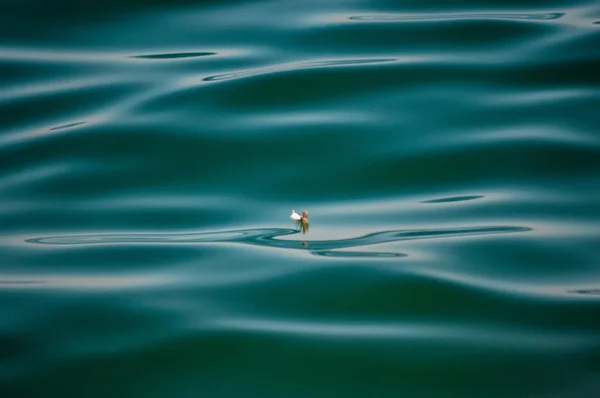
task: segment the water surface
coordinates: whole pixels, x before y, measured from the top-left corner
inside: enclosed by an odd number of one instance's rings
[[[594,1],[471,1],[459,3],[375,0],[363,1],[111,1],[92,5],[85,2],[26,0],[3,2],[0,17],[0,396],[5,397],[561,397],[592,397],[600,394],[600,250],[600,6]],[[311,231],[302,236],[288,217],[291,209],[310,211]]]

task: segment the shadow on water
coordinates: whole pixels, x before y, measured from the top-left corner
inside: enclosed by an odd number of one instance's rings
[[[209,243],[237,243],[258,246],[285,249],[305,250],[315,255],[329,257],[356,257],[360,258],[369,257],[407,257],[402,253],[380,252],[340,252],[334,250],[385,243],[413,240],[490,234],[524,232],[532,230],[531,228],[516,226],[484,226],[460,228],[397,230],[377,232],[354,238],[312,241],[308,240],[287,240],[275,239],[282,236],[298,234],[298,230],[286,228],[266,228],[196,233],[144,234],[108,234],[46,237],[27,239],[27,243],[55,245],[126,244]]]

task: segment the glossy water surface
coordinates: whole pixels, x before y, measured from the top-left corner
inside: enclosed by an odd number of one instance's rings
[[[337,1],[123,1],[4,0],[0,12],[0,397],[600,397],[600,4],[595,1]],[[311,231],[302,236],[288,218],[290,210],[310,211]]]

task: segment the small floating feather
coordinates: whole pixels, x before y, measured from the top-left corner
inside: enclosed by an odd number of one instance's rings
[[[308,213],[305,209],[302,214],[303,215],[300,215],[293,210],[290,216],[290,217],[292,221],[296,222],[296,224],[299,230],[304,234],[309,231],[309,228]]]

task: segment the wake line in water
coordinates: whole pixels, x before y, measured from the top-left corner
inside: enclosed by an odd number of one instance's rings
[[[435,14],[413,15],[392,14],[378,15],[367,15],[351,16],[347,19],[355,21],[370,21],[377,22],[394,21],[398,22],[421,21],[431,21],[460,20],[464,19],[471,20],[491,19],[504,20],[523,20],[544,21],[560,19],[566,14],[562,12],[548,12],[544,13],[467,13]]]
[[[276,238],[281,236],[299,234],[298,230],[285,228],[274,228],[252,229],[199,233],[174,234],[113,234],[43,237],[27,239],[26,242],[36,244],[61,245],[120,244],[210,243],[236,243],[267,247],[286,249],[305,250],[319,256],[334,257],[406,257],[404,253],[340,252],[334,250],[386,243],[411,240],[491,234],[523,232],[530,231],[532,228],[515,226],[484,226],[480,227],[438,229],[393,230],[373,233],[358,237],[345,239],[312,241],[296,240],[281,240]]]
[[[310,69],[332,67],[342,67],[357,66],[384,63],[388,63],[398,61],[398,58],[367,58],[365,59],[352,59],[330,60],[324,60],[304,62],[295,63],[259,68],[246,71],[242,71],[238,72],[221,74],[204,78],[203,81],[207,81],[212,82],[216,81],[227,80],[264,74],[268,73],[277,72],[301,70]],[[416,61],[417,59],[407,58],[410,60]]]

